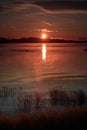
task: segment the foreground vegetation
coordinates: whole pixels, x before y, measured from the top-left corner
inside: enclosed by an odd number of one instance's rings
[[[86,130],[87,128],[87,107],[69,107],[71,108],[67,107],[69,108],[64,108],[64,109],[60,111],[52,110],[45,111],[37,113],[38,114],[31,115],[24,113],[22,113],[18,115],[12,116],[0,115],[0,130],[52,130],[50,129],[55,130],[64,130],[62,129],[71,130],[77,129],[80,130]]]
[[[37,113],[39,111],[51,109],[54,108],[52,109],[56,108],[58,110],[64,107],[79,106],[87,106],[87,96],[84,91],[80,90],[75,91],[71,91],[59,90],[55,88],[54,89],[50,89],[49,91],[44,93],[36,92],[31,93],[22,91],[21,93],[21,90],[16,90],[13,88],[2,87],[1,89],[0,87],[0,104],[4,107],[2,108],[8,109],[7,112],[8,114],[9,110],[8,108],[10,104],[13,110],[14,108],[13,113],[25,112],[28,113]],[[4,109],[0,110],[1,113],[5,111],[2,110]]]
[[[15,113],[11,113],[10,115],[6,115],[6,113],[3,114],[1,111],[0,116],[0,130],[52,130],[64,130],[62,129],[72,130],[76,129],[81,130],[86,130],[87,128],[87,96],[82,90],[74,91],[68,91],[55,89],[51,89],[46,93],[41,93],[37,92],[31,93],[18,93],[21,91],[15,90],[12,88],[2,87],[4,88],[0,88],[0,101],[1,103],[9,101],[9,102],[8,106],[11,103],[13,103],[16,110]],[[21,114],[16,114],[19,113]]]

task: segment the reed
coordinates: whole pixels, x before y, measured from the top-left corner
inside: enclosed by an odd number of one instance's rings
[[[39,92],[29,93],[23,92],[25,93],[20,93],[20,90],[12,88],[8,87],[10,88],[3,87],[1,88],[0,89],[0,101],[2,100],[6,101],[7,100],[13,102],[13,104],[15,103],[16,108],[16,112],[25,112],[29,113],[40,111],[42,110],[51,108],[61,106],[65,107],[68,106],[86,106],[87,104],[87,95],[83,92],[85,91],[80,90],[74,91],[68,91],[56,89],[57,88],[51,89],[45,94]]]
[[[66,108],[62,109],[64,110],[58,111],[54,109],[51,109],[47,111],[43,111],[36,114],[32,115],[26,113],[22,113],[14,116],[8,115],[0,115],[0,130],[5,130],[3,129],[10,130],[30,130],[28,129],[33,130],[55,130],[53,129],[58,130],[58,129],[62,130],[66,129],[68,130],[72,130],[76,129],[83,130],[87,129],[87,107],[71,107],[69,108],[70,107]]]

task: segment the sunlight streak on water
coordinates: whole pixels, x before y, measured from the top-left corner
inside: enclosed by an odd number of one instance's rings
[[[46,44],[43,43],[42,46],[42,60],[46,60]]]

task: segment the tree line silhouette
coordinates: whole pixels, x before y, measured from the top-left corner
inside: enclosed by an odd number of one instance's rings
[[[6,38],[0,37],[0,44],[3,43],[40,43],[44,42],[49,43],[87,43],[87,40],[86,39],[82,40],[71,40],[59,39],[55,38],[57,39],[54,38],[51,38],[43,39],[35,37],[24,38],[12,39],[14,38],[10,39],[12,38]]]

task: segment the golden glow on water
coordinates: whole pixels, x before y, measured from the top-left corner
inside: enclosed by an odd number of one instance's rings
[[[42,59],[45,60],[46,60],[46,44],[44,42],[42,45]]]

